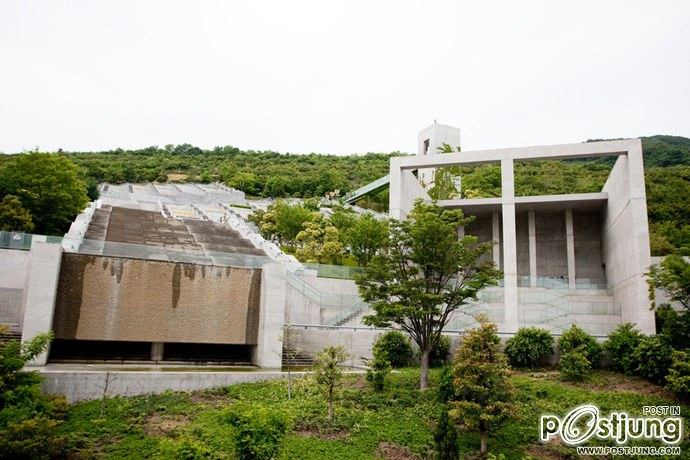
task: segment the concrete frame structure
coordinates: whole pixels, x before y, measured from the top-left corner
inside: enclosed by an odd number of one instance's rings
[[[390,165],[390,183],[389,210],[391,217],[401,219],[410,211],[416,199],[431,200],[414,172],[453,165],[469,166],[500,163],[502,191],[500,198],[439,200],[440,206],[462,209],[465,213],[492,212],[493,242],[499,241],[499,230],[502,230],[502,245],[494,251],[493,258],[497,263],[502,255],[502,264],[497,264],[504,272],[504,311],[503,332],[515,332],[519,326],[518,311],[518,267],[516,232],[516,211],[528,211],[529,271],[531,284],[538,277],[536,252],[538,247],[535,212],[564,212],[567,256],[567,279],[569,288],[576,288],[575,253],[573,209],[601,210],[604,216],[601,231],[603,259],[608,287],[621,310],[621,322],[633,322],[645,333],[655,333],[654,317],[649,308],[646,283],[644,275],[651,263],[641,140],[636,139],[534,147],[514,148],[392,158]],[[515,196],[514,161],[557,160],[600,157],[617,156],[616,162],[601,192],[597,193],[542,196]]]

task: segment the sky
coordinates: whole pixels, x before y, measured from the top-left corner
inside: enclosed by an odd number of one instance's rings
[[[188,143],[204,148],[227,144],[246,149],[299,153],[416,152],[417,132],[435,121],[461,128],[463,150],[580,142],[592,138],[634,137],[657,134],[690,135],[690,0],[504,1],[246,1],[126,1],[0,0],[0,152],[11,153],[32,149],[97,150]]]

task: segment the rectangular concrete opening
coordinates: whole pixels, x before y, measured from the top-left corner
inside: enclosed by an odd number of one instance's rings
[[[251,365],[251,345],[245,345],[210,344],[192,343],[162,343],[162,356],[159,348],[161,344],[156,344],[149,342],[109,341],[77,340],[55,339],[51,346],[49,361],[54,363],[67,362],[86,362],[90,361],[99,362],[150,362],[216,364]]]
[[[250,355],[252,346],[246,345],[210,344],[186,343],[165,343],[163,351],[163,362],[174,362],[220,363],[226,364],[243,365],[251,365],[251,359]]]
[[[144,342],[107,341],[75,340],[55,339],[51,345],[49,360],[51,362],[103,361],[150,361],[151,357],[151,343]]]

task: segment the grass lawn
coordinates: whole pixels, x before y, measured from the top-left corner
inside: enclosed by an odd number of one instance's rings
[[[294,383],[293,400],[287,401],[286,383],[282,381],[245,384],[204,392],[166,394],[85,402],[71,406],[67,420],[60,429],[67,439],[70,452],[74,458],[102,457],[111,458],[169,458],[179,445],[190,440],[201,442],[220,458],[233,458],[233,428],[227,421],[227,409],[234,404],[246,403],[284,409],[294,416],[294,428],[285,441],[279,458],[300,459],[426,458],[433,447],[433,431],[442,406],[436,401],[436,385],[440,371],[432,369],[431,378],[433,388],[425,392],[417,391],[419,369],[404,369],[389,376],[386,392],[378,394],[368,389],[361,375],[348,376],[339,394],[333,423],[326,421],[326,400],[307,378]],[[504,454],[507,459],[530,457],[539,458],[576,458],[575,450],[558,443],[541,444],[538,440],[539,416],[544,413],[563,415],[576,405],[594,402],[605,414],[612,410],[623,410],[640,415],[644,405],[678,405],[677,401],[660,387],[639,379],[599,370],[588,383],[568,384],[559,381],[557,372],[547,371],[538,373],[515,373],[512,378],[518,417],[489,438],[489,450],[495,454]],[[460,433],[461,453],[478,451],[479,441],[476,435]],[[690,442],[687,437],[681,446],[685,452],[680,458],[690,457]],[[686,428],[690,415],[690,407],[682,406]]]

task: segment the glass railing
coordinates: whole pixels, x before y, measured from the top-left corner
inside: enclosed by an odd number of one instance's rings
[[[559,289],[563,290],[570,289],[568,279],[564,277],[535,277],[534,282],[530,276],[520,276],[518,279],[518,287],[535,287],[549,289]],[[606,290],[607,288],[606,280],[583,278],[576,278],[576,283],[574,289],[579,290]]]
[[[318,277],[326,278],[345,279],[354,279],[355,275],[362,272],[363,269],[359,267],[332,265],[308,263],[303,263],[304,267],[312,270],[316,270]]]

